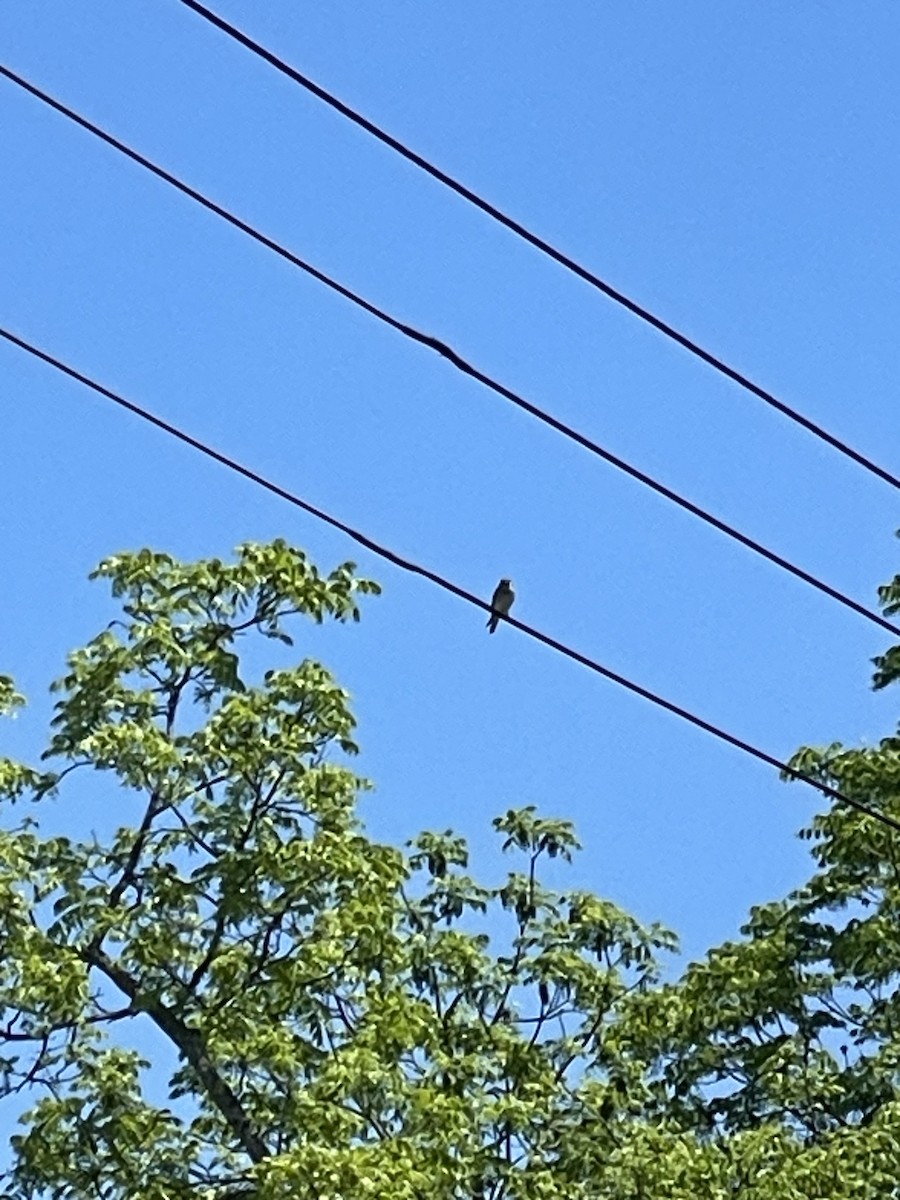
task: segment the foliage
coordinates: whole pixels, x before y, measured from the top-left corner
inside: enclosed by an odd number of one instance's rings
[[[811,880],[785,900],[754,909],[739,941],[719,947],[673,982],[662,982],[660,956],[676,947],[668,930],[641,925],[607,899],[542,883],[543,864],[578,850],[572,827],[528,808],[509,811],[493,823],[513,864],[505,879],[490,887],[469,875],[467,844],[451,832],[421,834],[404,852],[366,838],[354,812],[362,781],[351,769],[354,726],[347,695],[317,661],[268,669],[257,684],[238,645],[250,634],[290,646],[289,617],[357,619],[357,597],[379,590],[345,564],[324,578],[302,553],[280,542],[240,547],[237,561],[184,564],[148,550],[107,559],[97,570],[121,602],[123,616],[71,657],[62,680],[47,755],[52,771],[0,760],[0,788],[9,816],[0,838],[0,1087],[31,1099],[7,1184],[8,1197],[276,1200],[498,1198],[600,1200],[887,1197],[900,1194],[900,1108],[897,1101],[900,880],[894,835],[853,809],[831,808],[806,829],[816,866]],[[101,771],[129,819],[106,842],[45,835],[23,804],[65,794],[72,775]],[[792,764],[899,816],[900,740],[888,739],[873,750],[803,750]],[[129,1027],[148,1029],[177,1055],[167,1107],[151,1100],[144,1060],[128,1045]],[[0,676],[0,711],[20,703],[11,681]],[[888,654],[877,665],[884,684],[900,669]],[[900,603],[898,580],[883,598]]]

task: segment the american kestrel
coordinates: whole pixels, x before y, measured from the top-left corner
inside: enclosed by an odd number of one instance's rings
[[[492,610],[491,615],[487,623],[487,627],[490,633],[494,633],[501,618],[508,614],[515,599],[515,593],[510,579],[505,578],[500,580],[492,596],[491,605]]]

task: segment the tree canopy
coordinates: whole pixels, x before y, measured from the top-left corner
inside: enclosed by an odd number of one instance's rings
[[[183,562],[149,550],[109,557],[94,574],[109,583],[123,615],[67,660],[44,761],[35,766],[0,758],[0,1094],[29,1101],[5,1185],[8,1197],[299,1200],[500,1200],[874,1199],[900,1195],[900,1006],[900,848],[892,831],[848,807],[829,806],[802,832],[813,858],[809,881],[790,895],[752,910],[742,933],[672,979],[663,969],[677,943],[670,930],[641,924],[607,898],[542,883],[548,859],[570,859],[579,847],[571,824],[523,807],[493,820],[511,869],[495,884],[471,877],[465,840],[453,832],[423,832],[403,849],[368,838],[355,810],[365,780],[352,771],[354,724],[347,693],[317,660],[257,670],[267,640],[289,646],[296,619],[355,621],[360,598],[379,591],[348,562],[323,576],[302,552],[280,541],[240,546],[235,562]],[[900,818],[900,740],[893,735],[874,748],[802,749],[791,765]],[[68,838],[43,831],[45,803],[90,770],[111,782],[122,822],[111,837]],[[147,1063],[127,1042],[133,1024],[149,1025],[174,1061],[167,1103],[153,1102]],[[900,649],[876,659],[876,687],[900,677]],[[22,703],[11,679],[0,677],[0,713]],[[900,611],[900,577],[881,591],[886,612]]]

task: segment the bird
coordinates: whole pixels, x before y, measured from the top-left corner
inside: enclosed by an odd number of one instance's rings
[[[491,634],[495,632],[501,618],[509,613],[515,598],[515,594],[511,580],[503,577],[498,584],[494,591],[491,601],[491,614],[486,626]]]

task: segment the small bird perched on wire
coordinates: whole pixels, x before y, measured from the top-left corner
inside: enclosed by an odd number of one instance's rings
[[[495,632],[501,618],[508,614],[515,599],[515,593],[510,579],[505,578],[500,580],[492,596],[491,605],[492,611],[486,626],[491,634]]]

